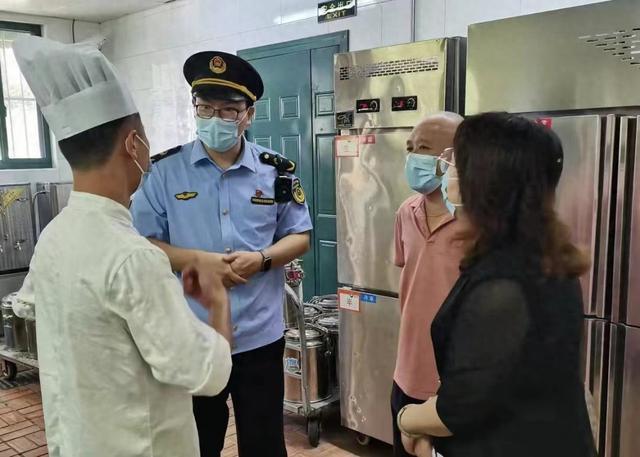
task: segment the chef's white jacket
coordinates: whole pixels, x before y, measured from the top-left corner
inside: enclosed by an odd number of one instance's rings
[[[112,200],[91,194],[73,192],[68,205],[44,230],[38,242],[27,279],[14,304],[15,313],[23,317],[33,316],[35,308],[41,386],[49,453],[53,457],[199,457],[197,432],[192,411],[192,394],[212,396],[219,393],[227,384],[231,368],[230,346],[224,338],[195,317],[185,301],[180,283],[172,273],[167,256],[136,232],[127,208]]]

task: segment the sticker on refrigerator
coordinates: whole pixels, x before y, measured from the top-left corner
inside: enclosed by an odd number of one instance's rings
[[[353,127],[354,111],[347,111],[345,112],[340,112],[336,113],[335,117],[336,129],[349,129]]]
[[[359,140],[360,144],[375,144],[376,142],[376,136],[373,134],[368,134],[366,135],[361,135],[359,136]]]
[[[377,303],[377,299],[376,295],[368,294],[363,294],[365,293],[361,294],[360,299],[362,302],[374,304]]]
[[[360,312],[360,293],[352,291],[346,290],[339,290],[339,303],[340,309],[356,312]]]
[[[335,157],[359,157],[359,140],[358,136],[352,135],[346,136],[337,136],[335,139]]]

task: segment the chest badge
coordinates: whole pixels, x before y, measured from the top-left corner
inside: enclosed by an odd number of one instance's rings
[[[175,194],[175,198],[178,200],[184,201],[192,199],[197,197],[198,193],[196,192],[183,192],[181,193]]]
[[[250,198],[253,204],[260,205],[274,205],[276,201],[272,198],[268,198],[264,197],[264,193],[259,189],[257,189],[254,196]]]
[[[301,205],[304,204],[306,199],[304,191],[301,185],[300,180],[296,178],[293,183],[292,190],[293,200],[297,203]]]

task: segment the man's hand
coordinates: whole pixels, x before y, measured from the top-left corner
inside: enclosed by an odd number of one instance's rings
[[[247,280],[262,269],[263,259],[261,252],[253,252],[239,251],[234,253],[224,256],[224,260],[236,274]]]
[[[403,446],[406,452],[411,455],[418,457],[432,457],[433,453],[433,449],[432,444],[430,438],[426,436],[417,438],[412,438],[402,434],[401,438]]]
[[[185,268],[182,273],[183,285],[183,289],[186,294],[196,299],[207,309],[216,309],[227,304],[228,300],[227,292],[219,276],[210,274],[202,275],[195,265],[190,265]]]
[[[233,336],[231,321],[231,315],[227,291],[221,279],[218,275],[207,272],[195,265],[187,265],[182,272],[184,293],[193,297],[209,310],[209,315],[208,324],[231,344]]]
[[[410,455],[415,456],[416,454],[415,448],[416,446],[416,442],[417,440],[408,436],[404,434],[401,434],[402,445],[403,445],[405,451]]]
[[[425,437],[418,438],[415,442],[414,451],[417,457],[433,457],[433,448],[431,440],[429,437],[425,436]]]
[[[197,269],[199,277],[202,279],[210,276],[214,276],[221,279],[223,285],[227,288],[246,283],[247,281],[244,277],[233,270],[231,265],[223,259],[226,257],[221,254],[206,252],[202,252],[198,254],[196,261],[192,266]]]

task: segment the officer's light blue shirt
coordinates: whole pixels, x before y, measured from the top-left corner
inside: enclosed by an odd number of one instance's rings
[[[181,147],[179,151],[156,162],[142,189],[135,194],[131,208],[135,226],[142,235],[163,241],[177,247],[223,253],[239,251],[259,251],[267,248],[287,235],[308,232],[312,227],[307,205],[293,202],[269,204],[256,204],[274,198],[274,183],[277,173],[273,167],[260,162],[259,155],[263,152],[274,152],[245,140],[242,154],[236,164],[223,172],[210,158],[198,139]],[[267,272],[255,274],[246,285],[236,286],[229,291],[233,327],[234,353],[241,353],[268,345],[282,338],[284,329],[283,316],[284,274],[283,268],[274,268]],[[187,297],[191,308],[198,318],[206,322],[208,313],[197,301]]]

